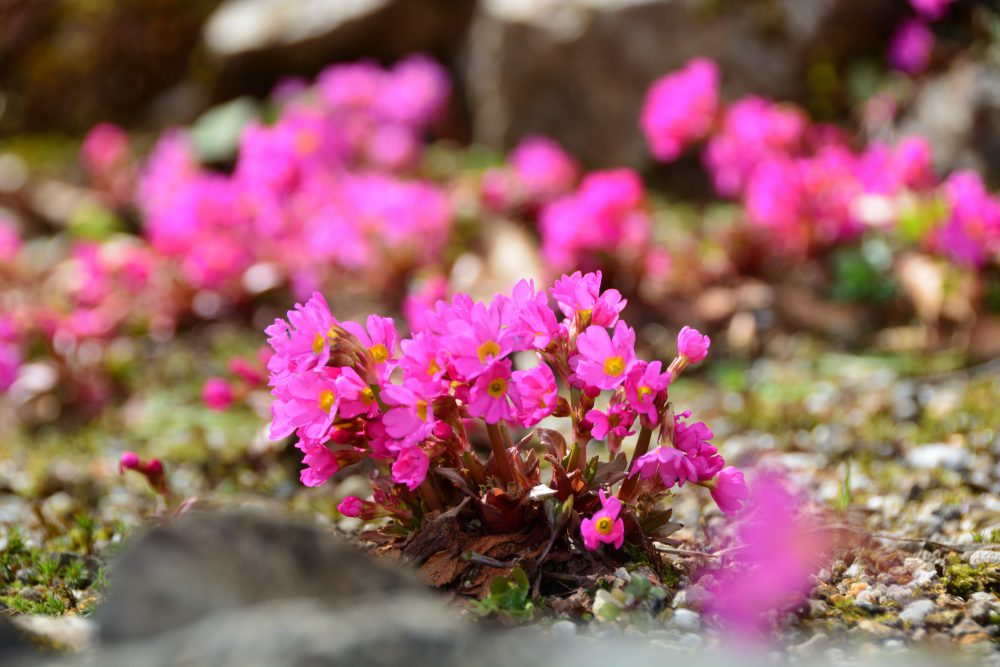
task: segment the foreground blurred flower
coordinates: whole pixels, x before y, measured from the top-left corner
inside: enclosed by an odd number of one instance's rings
[[[822,532],[818,530],[818,519],[809,512],[805,499],[777,474],[765,473],[755,479],[747,504],[746,513],[737,525],[735,556],[710,573],[712,582],[707,611],[718,615],[726,625],[748,638],[759,637],[769,629],[778,614],[792,610],[803,602],[811,589],[811,576],[822,567],[827,544]],[[718,489],[742,487],[742,475],[729,468],[720,473]]]

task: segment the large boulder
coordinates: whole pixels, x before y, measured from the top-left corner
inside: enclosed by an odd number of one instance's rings
[[[205,44],[220,66],[219,95],[225,97],[241,93],[265,94],[282,77],[291,74],[311,76],[329,63],[371,57],[384,61],[392,61],[413,52],[426,52],[449,64],[453,60],[455,51],[463,39],[475,5],[474,0],[233,0],[225,0],[206,23],[204,31]]]
[[[993,186],[1000,186],[1000,71],[995,64],[958,60],[947,70],[925,81],[899,125],[900,135],[919,134],[932,144],[935,168],[943,174],[958,169],[974,169],[980,171]]]
[[[644,165],[648,154],[638,130],[638,117],[646,89],[653,80],[698,55],[710,56],[720,64],[724,77],[724,93],[728,98],[752,92],[782,99],[805,101],[810,94],[807,73],[814,62],[836,64],[861,52],[880,49],[905,4],[847,0],[482,0],[470,34],[466,75],[477,139],[490,145],[506,149],[527,133],[544,133],[556,139],[591,166]]]

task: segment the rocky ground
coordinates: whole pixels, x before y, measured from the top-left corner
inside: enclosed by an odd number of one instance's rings
[[[1000,368],[993,364],[965,369],[952,354],[849,353],[807,337],[773,334],[759,359],[721,358],[671,389],[673,401],[712,425],[724,454],[739,466],[782,470],[823,509],[823,530],[849,537],[817,578],[809,600],[776,622],[776,652],[791,658],[850,659],[875,651],[933,650],[1000,665],[1000,422],[994,404],[1000,388]],[[354,519],[338,519],[334,507],[341,496],[363,489],[363,478],[346,476],[335,486],[307,490],[298,484],[296,456],[262,437],[266,396],[250,396],[246,405],[221,414],[203,408],[191,368],[223,365],[226,354],[250,348],[255,341],[231,333],[215,332],[211,347],[176,343],[158,352],[146,372],[167,381],[143,383],[126,403],[72,430],[22,429],[6,434],[0,472],[0,600],[17,625],[46,645],[79,651],[90,644],[115,557],[140,527],[169,519],[180,500],[197,496],[197,508],[253,505],[281,509],[354,539],[359,527]],[[640,637],[648,645],[693,650],[725,646],[727,635],[704,608],[704,567],[717,563],[726,532],[724,517],[695,492],[678,495],[674,517],[686,526],[677,534],[682,546],[663,550],[668,575],[661,580],[641,565],[617,570],[614,576],[569,583],[561,593],[489,605],[453,596],[451,605],[473,620],[487,614],[505,624],[540,627],[553,636]],[[175,497],[168,503],[157,499],[138,477],[118,477],[115,462],[126,448],[165,460]],[[314,561],[291,576],[309,582],[320,570]]]

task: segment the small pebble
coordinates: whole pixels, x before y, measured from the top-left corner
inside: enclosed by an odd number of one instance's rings
[[[900,614],[900,620],[915,625],[922,625],[925,619],[936,607],[933,601],[925,599],[921,599],[913,602],[907,605]]]

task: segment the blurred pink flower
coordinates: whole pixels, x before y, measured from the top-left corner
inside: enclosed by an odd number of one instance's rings
[[[204,384],[202,392],[202,399],[205,405],[210,409],[218,411],[223,411],[229,408],[232,404],[234,399],[234,395],[232,387],[229,381],[223,378],[215,377],[207,379]]]
[[[889,63],[893,68],[910,75],[920,74],[929,64],[935,42],[934,34],[925,22],[915,18],[911,18],[900,24],[890,41],[888,49],[888,57]]]
[[[653,154],[659,161],[668,162],[675,160],[688,145],[706,136],[711,128],[718,110],[719,69],[714,62],[706,58],[696,58],[679,70],[657,80],[648,91],[642,113],[640,123]]]

